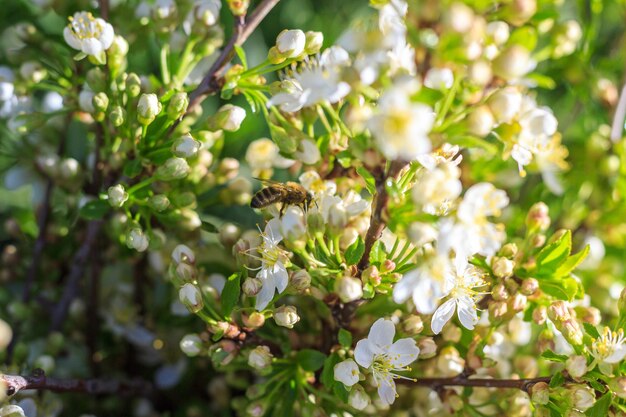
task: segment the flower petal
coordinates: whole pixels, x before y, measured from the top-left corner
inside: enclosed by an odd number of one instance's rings
[[[355,359],[357,363],[361,366],[365,368],[369,368],[373,362],[373,358],[376,352],[375,347],[370,343],[369,339],[361,339],[356,345],[354,352]]]
[[[288,283],[288,274],[285,267],[282,262],[278,261],[274,265],[271,273],[274,279],[276,288],[280,294],[286,289]]]
[[[613,364],[617,363],[623,360],[626,355],[626,345],[622,344],[618,345],[620,346],[617,346],[614,352],[606,358],[605,357],[604,362],[608,363]]]
[[[104,51],[102,43],[98,40],[94,38],[84,38],[81,44],[81,49],[85,54],[95,56],[99,54]]]
[[[418,357],[420,350],[416,345],[415,339],[405,338],[399,340],[392,344],[389,350],[389,357],[393,366],[397,368],[402,368],[415,361]]]
[[[459,320],[464,327],[470,330],[473,330],[475,324],[478,320],[475,303],[469,296],[465,296],[457,299],[457,313]]]
[[[414,287],[413,294],[413,300],[417,311],[423,314],[431,314],[437,309],[437,300],[443,296],[443,294],[440,282],[433,279],[425,278]]]
[[[417,283],[418,278],[419,274],[418,270],[412,270],[404,275],[402,279],[396,284],[393,290],[393,298],[394,302],[398,303],[402,303],[406,301],[410,296],[413,292],[414,288]]]
[[[268,244],[276,246],[282,239],[280,232],[280,223],[281,221],[277,218],[272,218],[267,224],[264,231],[265,236],[264,237],[264,241]]]
[[[64,39],[68,45],[74,49],[81,50],[81,48],[82,42],[76,37],[74,33],[70,28],[66,26],[63,31],[63,35]]]
[[[359,370],[357,365],[353,359],[348,359],[338,363],[334,367],[334,379],[340,382],[349,387],[353,386],[355,384],[359,381]]]
[[[389,346],[393,343],[393,339],[395,334],[395,327],[392,321],[380,318],[373,324],[368,335],[368,340],[373,344],[379,347],[384,347]]]
[[[265,309],[274,296],[276,286],[275,284],[273,275],[269,274],[266,269],[262,269],[256,276],[262,281],[262,287],[258,294],[257,293],[255,308],[259,311]]]
[[[439,334],[445,324],[449,321],[453,314],[455,309],[456,304],[455,299],[449,299],[440,306],[435,312],[432,318],[431,325],[431,329],[435,334]]]
[[[379,383],[378,388],[378,393],[382,402],[385,404],[390,405],[394,403],[396,396],[396,388],[395,383],[390,375],[386,375],[386,376],[382,378],[377,382]]]

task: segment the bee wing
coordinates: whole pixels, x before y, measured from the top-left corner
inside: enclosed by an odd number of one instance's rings
[[[272,185],[283,186],[284,184],[284,183],[269,179],[263,179],[255,177],[252,178],[266,185]]]

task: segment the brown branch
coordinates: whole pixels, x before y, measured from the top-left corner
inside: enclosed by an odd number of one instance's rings
[[[6,386],[6,395],[11,396],[22,390],[48,390],[56,392],[78,392],[92,394],[112,394],[125,396],[140,395],[147,395],[152,389],[151,383],[141,380],[135,380],[125,381],[110,379],[60,379],[47,377],[42,369],[36,369],[31,376],[9,375],[0,375],[0,381],[4,382]]]
[[[104,19],[104,20],[108,20],[109,10],[109,0],[98,0],[99,7],[100,11],[100,17]]]
[[[435,390],[448,386],[482,387],[491,388],[500,388],[519,389],[528,393],[532,386],[540,382],[544,382],[549,383],[552,377],[541,377],[526,379],[500,379],[478,378],[468,378],[466,375],[462,374],[454,377],[446,378],[420,378],[416,381],[408,380],[396,380],[400,384],[414,386],[422,386],[429,387]]]
[[[189,94],[189,105],[186,114],[192,112],[207,96],[216,92],[221,88],[223,72],[228,64],[235,55],[235,46],[239,46],[243,44],[267,15],[280,0],[263,0],[250,15],[246,20],[246,16],[235,16],[234,33],[222,51],[205,76],[195,89]],[[174,122],[169,131],[170,134],[174,131],[182,119],[182,117]]]

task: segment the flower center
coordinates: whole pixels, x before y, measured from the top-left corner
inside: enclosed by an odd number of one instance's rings
[[[612,355],[615,351],[617,347],[624,343],[625,339],[623,330],[621,329],[617,332],[612,332],[609,328],[605,328],[600,338],[596,339],[593,345],[594,355],[595,356],[600,359],[604,359]]]
[[[376,380],[381,379],[385,379],[390,376],[395,379],[402,379],[413,380],[413,378],[402,376],[394,373],[400,371],[409,371],[412,369],[407,366],[405,367],[397,368],[392,364],[392,359],[399,360],[399,355],[393,359],[388,353],[383,353],[375,356],[372,365],[372,369],[374,376]]]
[[[99,38],[103,30],[102,24],[89,12],[85,12],[74,15],[75,17],[71,16],[67,19],[71,22],[67,25],[72,31],[75,37],[81,40],[92,38]]]

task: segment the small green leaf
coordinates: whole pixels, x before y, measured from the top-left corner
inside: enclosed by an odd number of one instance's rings
[[[111,208],[110,204],[104,200],[92,200],[81,207],[79,213],[80,217],[89,220],[96,220],[101,219],[108,213]]]
[[[513,31],[508,41],[508,45],[512,45],[516,44],[525,47],[529,51],[534,50],[536,46],[538,38],[537,31],[534,27],[530,26],[523,26]]]
[[[379,265],[386,260],[385,245],[378,239],[373,245],[370,254],[369,260],[370,264],[374,264]]]
[[[209,222],[208,221],[202,220],[201,227],[201,229],[209,233],[218,233],[218,228],[213,224]]]
[[[557,354],[550,350],[545,350],[541,355],[541,357],[551,361],[560,362],[564,362],[568,359],[568,355],[561,355]]]
[[[241,273],[235,273],[230,276],[226,282],[223,290],[221,295],[222,313],[228,319],[233,309],[239,300],[241,288],[240,283],[241,277]]]
[[[590,249],[589,245],[586,245],[582,250],[575,254],[568,257],[566,261],[557,268],[555,275],[559,277],[570,275],[569,274],[585,259],[588,254]]]
[[[345,403],[348,401],[349,392],[346,388],[343,383],[337,382],[333,385],[333,391],[336,396],[339,397],[340,400]]]
[[[538,266],[537,270],[545,270],[556,271],[559,266],[564,263],[571,251],[571,231],[567,230],[563,235],[559,237],[556,241],[549,244],[542,249],[537,256],[536,261]]]
[[[338,333],[338,340],[341,345],[347,348],[351,347],[352,343],[352,335],[348,330],[341,328]]]
[[[565,381],[565,379],[562,373],[563,372],[557,372],[551,379],[549,385],[550,388],[555,388],[561,386]]]
[[[606,394],[602,396],[599,400],[597,400],[593,406],[586,411],[585,415],[592,417],[604,417],[608,415],[608,411],[611,404],[612,398],[611,392],[607,392]]]
[[[323,353],[316,350],[310,349],[303,349],[298,352],[296,356],[296,360],[301,368],[307,371],[314,372],[322,368],[325,363],[326,357]]]
[[[357,264],[363,255],[365,250],[365,246],[363,241],[360,235],[355,242],[346,249],[345,256],[346,261],[348,265],[353,265]]]
[[[123,171],[124,175],[130,178],[133,178],[140,174],[143,168],[142,163],[140,159],[136,159],[129,161],[124,165],[124,169]]]
[[[236,53],[242,64],[245,70],[249,69],[248,68],[247,61],[245,52],[241,46],[235,44],[234,48]]]
[[[584,322],[583,325],[586,333],[590,336],[596,339],[600,337],[600,335],[596,327],[589,323]]]
[[[581,286],[579,282],[571,277],[555,280],[549,279],[539,280],[541,290],[547,294],[558,299],[572,301],[580,294]]]
[[[341,361],[336,353],[333,353],[325,359],[322,373],[320,379],[323,385],[329,388],[333,386],[335,382],[334,377],[334,366]]]
[[[363,167],[357,167],[356,171],[363,179],[365,181],[365,185],[367,190],[371,195],[375,195],[376,193],[376,187],[375,180],[373,176],[368,170]]]

